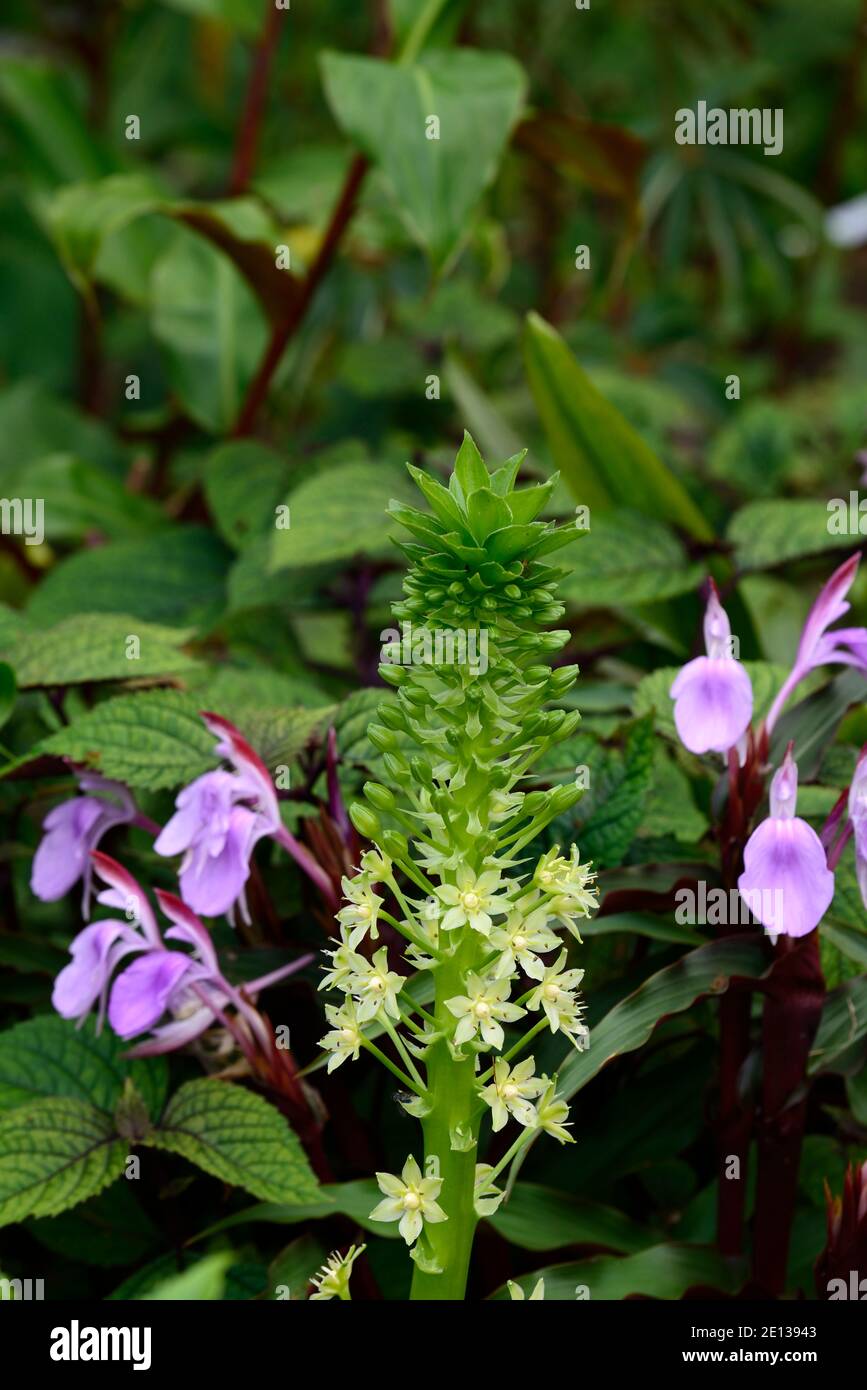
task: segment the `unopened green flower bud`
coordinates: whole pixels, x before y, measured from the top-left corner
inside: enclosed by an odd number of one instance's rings
[[[403,685],[409,677],[409,673],[406,668],[398,665],[384,663],[378,667],[378,671],[381,678],[388,684],[395,687],[399,687]]]
[[[567,630],[559,629],[538,635],[541,649],[548,652],[555,652],[561,649],[571,638],[571,633]]]
[[[579,671],[578,665],[570,665],[556,669],[552,674],[550,694],[552,698],[558,698],[568,691],[575,684]]]
[[[522,807],[522,814],[530,817],[534,816],[544,809],[548,801],[549,793],[542,791],[536,791],[527,794],[524,799]]]
[[[581,715],[579,710],[572,710],[567,712],[558,732],[561,739],[564,739],[572,734],[577,728],[581,721]]]
[[[380,838],[382,831],[381,821],[375,813],[362,803],[353,801],[349,808],[349,815],[352,822],[359,834],[368,839]]]
[[[402,754],[394,752],[386,752],[383,757],[383,763],[390,776],[397,781],[403,781],[409,776],[409,764]]]
[[[397,803],[392,791],[381,783],[369,781],[364,784],[363,793],[369,803],[378,811],[392,811]]]
[[[403,732],[406,728],[406,718],[403,712],[397,704],[383,702],[377,708],[377,715],[382,725],[391,730]]]
[[[418,756],[416,756],[410,759],[410,766],[413,778],[417,782],[429,787],[433,785],[433,774],[430,764],[424,759]]]
[[[411,704],[415,706],[421,706],[427,704],[429,700],[428,694],[423,687],[416,685],[410,685],[405,687],[403,693],[406,700]]]
[[[567,811],[581,799],[584,789],[573,783],[568,783],[557,788],[552,794],[552,804],[556,815],[560,815]]]
[[[552,673],[549,667],[544,665],[539,664],[528,667],[523,672],[525,680],[532,685],[538,684],[544,681],[550,677]]]
[[[381,725],[371,724],[368,728],[368,735],[370,740],[378,750],[385,752],[395,749],[399,746],[395,732]]]
[[[389,830],[383,833],[381,841],[382,848],[391,859],[398,860],[407,858],[410,850],[406,836],[397,831]]]

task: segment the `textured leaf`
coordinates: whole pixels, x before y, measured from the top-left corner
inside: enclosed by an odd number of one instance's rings
[[[120,696],[103,702],[44,740],[38,747],[39,751],[58,754],[88,765],[108,777],[125,782],[135,788],[156,789],[184,784],[217,765],[214,736],[206,729],[199,715],[199,706],[190,696],[175,690],[156,690]]]
[[[266,533],[275,523],[275,509],[286,495],[289,469],[285,461],[275,451],[256,441],[238,441],[221,445],[209,455],[205,468],[205,491],[208,504],[220,534],[227,543],[238,550],[252,544],[264,546]]]
[[[178,1153],[224,1182],[243,1188],[264,1201],[284,1203],[313,1201],[319,1187],[299,1142],[279,1112],[260,1097],[226,1081],[198,1080],[184,1084],[170,1100],[159,1127],[150,1134],[145,1143]]]
[[[867,1036],[867,976],[863,975],[846,981],[827,995],[819,1027],[810,1055],[808,1070],[811,1075],[827,1072],[849,1073],[853,1062],[855,1046]],[[859,1069],[861,1059],[855,1057],[854,1066]]]
[[[525,337],[525,361],[529,382],[553,456],[577,502],[601,513],[626,507],[681,527],[698,538],[710,540],[711,532],[706,519],[680,482],[626,419],[598,392],[557,332],[535,313],[528,315]]]
[[[33,1102],[0,1116],[0,1226],[20,1221],[29,1216],[48,1216],[61,1212],[97,1194],[123,1172],[129,1142],[117,1137],[112,1118],[80,1100],[52,1098]]]
[[[197,664],[178,647],[191,634],[183,630],[146,623],[130,616],[85,613],[68,619],[46,630],[24,630],[11,643],[0,646],[0,658],[13,668],[20,688],[119,680],[123,681],[176,673],[194,668]],[[139,638],[140,656],[132,658],[126,656],[130,636]]]
[[[829,513],[825,502],[811,499],[768,499],[749,503],[733,516],[727,528],[726,539],[734,548],[734,560],[739,570],[752,570],[773,567],[803,556],[834,549],[855,550],[860,541],[858,536],[830,534],[829,529]]]
[[[35,591],[27,612],[36,622],[46,625],[83,612],[127,613],[145,621],[182,626],[207,625],[221,614],[225,600],[225,579],[230,553],[216,537],[201,527],[178,527],[139,539],[113,543],[74,554],[50,572]]]
[[[416,497],[404,470],[388,465],[353,461],[329,469],[301,482],[286,498],[290,511],[290,527],[275,530],[271,544],[270,569],[275,570],[344,560],[356,555],[393,555],[395,551],[389,539],[390,518],[385,514],[391,497],[410,504]]]
[[[167,1085],[167,1066],[164,1058],[128,1059],[122,1056],[129,1046],[108,1029],[97,1035],[91,1019],[78,1029],[72,1021],[50,1014],[20,1023],[0,1034],[0,1111],[6,1111],[40,1098],[53,1097],[89,1102],[99,1109],[112,1113],[122,1095],[127,1078],[131,1079],[147,1105],[151,1117],[156,1119],[164,1103]]]
[[[633,840],[643,817],[645,800],[652,784],[655,737],[652,718],[645,716],[633,724],[628,731],[623,751],[609,754],[599,775],[591,769],[589,794],[578,804],[575,834],[583,856],[601,867],[615,866],[621,862]]]
[[[705,573],[701,565],[689,562],[681,544],[667,527],[649,517],[619,509],[616,515],[593,517],[588,531],[579,544],[567,550],[561,563],[571,571],[558,585],[560,598],[580,608],[637,604],[661,599],[696,590]]]
[[[528,1297],[540,1277],[545,1280],[545,1299],[576,1301],[576,1289],[587,1288],[591,1303],[603,1300],[620,1300],[638,1295],[656,1299],[679,1300],[691,1288],[700,1285],[733,1294],[744,1281],[747,1271],[740,1263],[724,1259],[716,1250],[686,1245],[662,1244],[626,1257],[598,1256],[572,1263],[541,1268],[516,1280]],[[497,1297],[509,1297],[504,1291]]]
[[[119,479],[106,474],[103,469],[68,452],[55,452],[23,465],[19,471],[10,470],[3,482],[8,495],[40,498],[44,504],[44,533],[49,542],[82,541],[96,532],[115,541],[150,533],[166,526],[166,518],[153,500],[130,493]]]
[[[644,806],[644,813],[640,828],[640,835],[653,837],[670,836],[687,844],[699,841],[708,829],[708,819],[695,803],[690,780],[664,748],[657,746],[655,750],[652,780]]]
[[[411,233],[440,267],[448,260],[469,231],[470,218],[485,188],[494,180],[501,155],[523,104],[525,82],[521,67],[508,55],[463,48],[427,54],[415,66],[390,64],[382,60],[330,52],[321,59],[326,97],[341,127],[384,172]],[[439,119],[439,139],[426,136],[426,122],[432,115]]]

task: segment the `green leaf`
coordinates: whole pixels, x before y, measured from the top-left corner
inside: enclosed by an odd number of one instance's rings
[[[661,1019],[689,1008],[699,998],[707,994],[720,995],[728,989],[732,977],[759,978],[769,967],[768,953],[762,938],[744,934],[743,937],[716,940],[684,955],[680,960],[651,976],[639,989],[615,1006],[592,1030],[589,1050],[579,1053],[573,1052],[560,1070],[558,1092],[568,1099],[581,1089],[614,1057],[638,1048],[648,1039]]]
[[[655,713],[655,723],[658,730],[673,741],[679,742],[673,716],[674,704],[669,694],[670,688],[681,667],[661,667],[640,680],[634,692],[633,709],[636,715],[642,715],[653,709]],[[764,662],[742,662],[752,684],[754,701],[753,723],[758,724],[763,719],[788,673],[787,668]]]
[[[689,1289],[697,1286],[708,1287],[731,1294],[735,1293],[746,1276],[746,1269],[738,1262],[727,1260],[715,1250],[686,1245],[664,1244],[626,1257],[598,1256],[569,1264],[550,1266],[516,1279],[528,1298],[540,1276],[545,1280],[545,1300],[576,1301],[576,1290],[587,1289],[591,1303],[603,1300],[622,1300],[639,1294],[654,1299],[680,1300]],[[496,1297],[505,1298],[509,1295],[503,1290]]]
[[[349,1216],[354,1223],[373,1234],[388,1239],[400,1238],[396,1225],[370,1221],[370,1213],[381,1199],[382,1194],[373,1178],[320,1186],[317,1197],[289,1205],[267,1202],[247,1208],[222,1219],[196,1236],[195,1240],[203,1240],[221,1232],[250,1223],[290,1225],[302,1224],[314,1220],[330,1218],[339,1213]]]
[[[416,495],[403,470],[388,465],[355,461],[330,468],[301,482],[288,496],[290,526],[275,530],[271,544],[270,567],[271,571],[342,560],[361,554],[376,556],[394,554],[394,548],[389,539],[388,501],[391,497],[408,504]]]
[[[171,1099],[158,1127],[143,1142],[180,1154],[209,1173],[268,1202],[291,1203],[315,1200],[318,1185],[298,1140],[278,1111],[261,1097],[228,1082],[213,1080],[194,1080],[183,1085]]]
[[[14,709],[17,696],[17,689],[15,673],[12,665],[0,660],[0,729],[8,721]]]
[[[291,763],[320,728],[335,706],[316,709],[300,707],[285,709],[248,709],[242,712],[236,722],[242,733],[272,773],[280,766]]]
[[[29,1216],[51,1216],[93,1196],[122,1174],[128,1150],[127,1141],[117,1138],[112,1117],[79,1100],[52,1098],[32,1102],[0,1116],[0,1226],[20,1221]]]
[[[70,1212],[29,1222],[27,1229],[44,1247],[77,1264],[81,1263],[107,1268],[126,1265],[144,1258],[160,1243],[160,1232],[137,1202],[134,1191],[138,1184],[131,1181],[116,1183]]]
[[[655,750],[652,780],[645,802],[644,813],[639,832],[643,836],[659,837],[670,836],[687,844],[698,842],[706,832],[709,824],[706,816],[695,804],[690,780],[665,749],[657,746]]]
[[[72,555],[51,571],[36,589],[27,612],[38,624],[47,625],[76,614],[99,612],[131,614],[142,620],[184,627],[209,624],[221,614],[225,600],[225,578],[230,554],[216,537],[203,527],[185,526],[155,533],[144,538],[109,544]]]
[[[165,675],[195,669],[196,663],[178,647],[190,634],[181,629],[164,627],[120,615],[84,613],[66,620],[46,630],[24,630],[10,644],[0,647],[0,658],[14,668],[20,688],[135,679]],[[131,657],[127,655],[131,635],[139,640],[139,655]]]
[[[150,499],[130,493],[119,479],[109,475],[103,469],[66,452],[57,452],[39,458],[4,476],[4,487],[7,495],[40,498],[44,504],[44,535],[48,542],[83,541],[95,531],[116,541],[153,532],[168,524],[158,505]]]
[[[465,48],[427,54],[415,66],[398,66],[376,59],[327,51],[322,58],[323,83],[328,101],[341,128],[382,169],[394,193],[411,234],[429,254],[436,267],[442,267],[458,249],[470,229],[470,219],[485,189],[494,180],[502,153],[523,104],[526,81],[519,65],[508,55]],[[439,120],[438,138],[430,137],[430,116]]]
[[[223,253],[190,232],[178,230],[178,238],[155,265],[151,281],[151,324],[154,335],[164,350],[167,374],[189,417],[205,429],[215,433],[228,432],[238,416],[244,396],[264,352],[268,335],[264,316],[254,294],[231,260]]]
[[[523,1249],[542,1251],[575,1244],[599,1245],[626,1254],[634,1253],[650,1246],[658,1236],[634,1223],[616,1209],[592,1202],[580,1200],[569,1194],[533,1183],[517,1183],[507,1200],[488,1221],[504,1239]]]
[[[37,751],[58,754],[90,766],[104,775],[124,782],[136,788],[153,790],[185,784],[217,765],[214,737],[202,723],[197,703],[184,693],[174,690],[155,690],[117,697],[101,703],[40,743]]]
[[[867,1036],[867,976],[862,975],[844,982],[828,994],[824,1005],[819,1027],[810,1055],[808,1070],[810,1075],[832,1072],[851,1073],[853,1067],[860,1069],[861,1059],[855,1055],[855,1046]]]
[[[774,729],[771,741],[770,760],[778,766],[790,741],[794,742],[793,755],[799,766],[799,777],[805,781],[815,776],[845,714],[852,705],[862,703],[867,692],[867,684],[862,673],[855,670],[847,670],[833,679],[824,687],[792,707],[787,707]]]
[[[677,478],[625,418],[596,389],[557,332],[534,312],[528,315],[524,342],[526,370],[533,395],[553,456],[577,502],[601,513],[625,507],[680,527],[699,539],[709,540],[713,534],[703,514]]]
[[[69,184],[61,188],[46,205],[45,216],[48,230],[57,246],[58,252],[73,282],[83,289],[92,277],[94,264],[104,240],[134,219],[158,207],[163,195],[151,176],[143,171],[111,175],[96,182]]]
[[[41,180],[50,183],[95,178],[106,172],[106,161],[88,126],[81,105],[73,98],[74,85],[53,67],[40,59],[7,54],[0,63],[0,101],[6,109],[16,131],[26,144],[33,166],[38,170]]]
[[[284,499],[287,489],[289,468],[283,458],[273,450],[258,441],[237,441],[221,445],[209,455],[205,465],[204,482],[206,499],[220,535],[232,547],[239,550],[251,545],[263,545],[266,533],[275,525],[277,505]]]
[[[0,1111],[7,1111],[40,1098],[64,1098],[90,1103],[101,1110],[112,1113],[120,1100],[127,1079],[131,1079],[146,1103],[152,1119],[158,1115],[165,1101],[168,1074],[165,1058],[129,1059],[123,1056],[130,1046],[107,1029],[97,1035],[92,1019],[79,1028],[71,1021],[49,1014],[20,1023],[0,1034]]]
[[[235,1257],[232,1251],[223,1251],[206,1256],[182,1272],[162,1279],[146,1292],[136,1295],[140,1300],[179,1301],[213,1301],[223,1299],[227,1272]]]
[[[733,516],[727,527],[726,540],[734,549],[734,561],[740,571],[774,567],[800,557],[834,549],[854,550],[858,543],[858,536],[832,534],[829,530],[830,519],[827,503],[812,499],[768,499],[749,503]]]
[[[609,752],[599,773],[590,772],[590,790],[577,808],[576,835],[583,858],[591,859],[599,867],[615,866],[622,861],[634,838],[643,817],[645,800],[652,785],[655,736],[652,717],[644,716],[629,727],[623,751]]]
[[[689,561],[681,544],[667,527],[650,517],[619,509],[616,515],[594,517],[580,544],[567,551],[562,563],[571,570],[559,584],[560,597],[580,608],[638,604],[662,599],[695,590],[704,576],[703,566]]]
[[[704,939],[694,930],[675,923],[671,919],[647,913],[624,912],[594,917],[581,924],[581,938],[594,937],[620,933],[643,936],[655,940],[693,945],[700,945]]]

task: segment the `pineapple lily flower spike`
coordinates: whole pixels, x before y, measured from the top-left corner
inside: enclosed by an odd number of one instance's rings
[[[423,1124],[423,1151],[408,1155],[401,1174],[377,1174],[382,1200],[371,1214],[375,1221],[396,1222],[415,1262],[413,1299],[463,1299],[476,1221],[496,1209],[503,1196],[496,1181],[540,1130],[569,1143],[567,1104],[556,1094],[556,1079],[537,1074],[527,1045],[541,1033],[562,1035],[564,1046],[587,1046],[577,987],[582,971],[565,968],[567,953],[553,926],[560,925],[580,941],[576,924],[596,907],[594,876],[573,845],[567,858],[554,849],[520,872],[523,852],[546,825],[580,799],[577,785],[526,794],[519,787],[535,759],[577,727],[578,712],[544,708],[575,684],[576,667],[551,670],[547,659],[567,642],[569,633],[543,630],[563,612],[552,591],[559,574],[542,560],[580,533],[536,520],[557,481],[515,490],[521,454],[489,474],[472,440],[465,435],[448,488],[410,467],[430,512],[392,503],[391,513],[412,536],[401,547],[411,562],[395,617],[416,631],[407,666],[385,651],[380,675],[397,692],[380,706],[369,739],[381,750],[389,784],[369,783],[349,812],[358,832],[375,843],[356,876],[344,885],[347,902],[338,915],[339,934],[322,987],[335,990],[343,1001],[326,1009],[332,1028],[322,1040],[332,1070],[369,1050],[399,1078],[404,1095],[399,1102]],[[409,991],[398,957],[385,946],[363,953],[383,921],[405,938],[404,961],[431,977],[430,995]],[[495,1167],[478,1161],[482,1124],[494,1131],[510,1126],[513,1140]],[[388,912],[378,886],[386,886],[399,916]],[[484,647],[485,663],[460,658]],[[516,1023],[527,1031],[516,1039],[505,1031]]]

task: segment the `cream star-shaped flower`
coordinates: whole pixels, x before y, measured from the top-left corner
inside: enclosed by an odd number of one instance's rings
[[[355,1260],[366,1250],[366,1245],[357,1246],[353,1245],[342,1258],[337,1251],[333,1252],[319,1271],[310,1280],[316,1291],[310,1295],[309,1301],[323,1301],[337,1298],[346,1301],[351,1301],[348,1286]]]
[[[526,1297],[521,1286],[513,1281],[509,1280],[507,1285],[509,1290],[510,1296],[513,1301],[524,1301]],[[534,1288],[527,1301],[544,1301],[544,1278],[540,1278]]]
[[[385,1197],[370,1214],[370,1219],[384,1222],[399,1221],[399,1231],[408,1246],[412,1244],[421,1233],[425,1222],[433,1224],[448,1220],[446,1214],[436,1201],[442,1186],[442,1179],[424,1178],[414,1157],[410,1155],[404,1165],[400,1178],[386,1172],[376,1172],[377,1182]]]
[[[567,957],[567,952],[564,948],[554,963],[545,968],[538,986],[527,998],[527,1008],[533,1011],[543,1008],[553,1032],[560,1030],[562,1013],[574,1014],[577,1004],[574,991],[583,978],[584,971],[579,969],[562,970]]]
[[[342,1007],[326,1005],[326,1017],[334,1027],[320,1039],[319,1046],[332,1054],[329,1058],[327,1070],[330,1073],[348,1059],[357,1060],[362,1042],[362,1036],[357,1016],[357,1009],[353,1000],[347,1000]]]
[[[562,1143],[575,1142],[573,1137],[567,1133],[567,1125],[569,1110],[565,1101],[556,1096],[556,1077],[551,1080],[544,1078],[547,1083],[545,1092],[537,1106],[537,1126]]]
[[[343,876],[342,883],[343,893],[348,902],[337,914],[337,919],[342,925],[351,930],[363,926],[365,933],[369,931],[374,941],[378,936],[377,916],[384,899],[373,892],[370,880],[366,874],[360,874],[354,880]]]
[[[382,1009],[393,1018],[400,1019],[400,1012],[396,997],[405,984],[405,978],[389,969],[386,947],[381,947],[370,961],[356,956],[357,965],[344,987],[358,1001],[357,1018],[359,1023],[363,1023],[374,1017]]]
[[[499,977],[513,973],[517,962],[530,978],[541,979],[544,971],[543,963],[538,959],[538,953],[546,954],[560,945],[559,938],[546,925],[549,916],[547,908],[538,908],[525,917],[521,912],[512,912],[504,926],[493,928],[490,937],[491,944],[502,952],[494,968],[494,974]]]
[[[491,914],[505,914],[511,909],[506,896],[497,896],[496,891],[502,884],[498,869],[486,869],[477,877],[466,865],[460,864],[456,872],[457,884],[443,884],[436,889],[436,895],[449,907],[440,925],[443,930],[448,931],[467,925],[485,936],[489,935],[493,924]]]
[[[448,1009],[458,1021],[454,1036],[454,1043],[459,1046],[480,1033],[483,1041],[489,1047],[501,1048],[504,1041],[504,1032],[500,1022],[512,1022],[526,1013],[522,1007],[509,1003],[510,983],[508,979],[485,979],[471,972],[467,975],[465,983],[468,993],[445,1001]]]
[[[492,1127],[495,1133],[505,1126],[511,1114],[525,1127],[534,1127],[537,1119],[536,1110],[530,1101],[545,1092],[547,1082],[534,1076],[534,1059],[530,1056],[512,1069],[504,1058],[497,1059],[494,1064],[494,1076],[492,1082],[481,1090],[481,1096],[492,1109]]]

